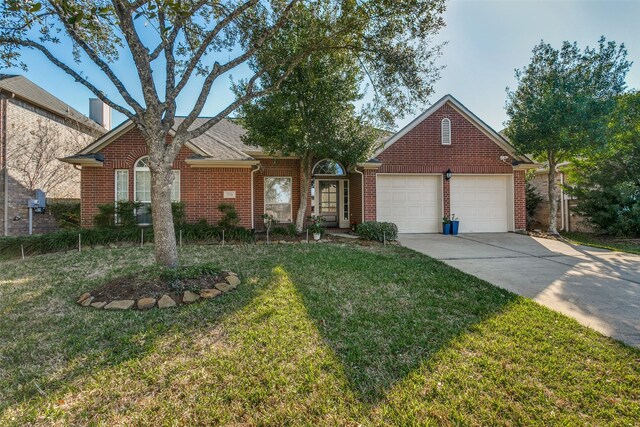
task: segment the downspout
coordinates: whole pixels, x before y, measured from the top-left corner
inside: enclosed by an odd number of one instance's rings
[[[365,185],[364,176],[363,172],[359,171],[355,165],[353,169],[356,173],[357,173],[361,175],[361,209],[362,221],[360,222],[365,222]]]
[[[8,199],[9,193],[8,191],[9,181],[7,155],[7,140],[6,136],[7,118],[6,106],[7,102],[4,96],[0,98],[0,121],[1,127],[0,140],[0,144],[2,147],[2,163],[4,188],[3,207],[3,236],[8,236],[8,214],[9,206]]]
[[[261,168],[261,163],[258,163],[257,167],[251,171],[251,221],[252,229],[255,229],[255,220],[254,205],[255,201],[254,194],[254,179],[255,173],[259,171]]]

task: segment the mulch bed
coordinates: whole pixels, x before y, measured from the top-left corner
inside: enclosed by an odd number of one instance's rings
[[[113,280],[101,286],[83,294],[77,299],[77,303],[82,306],[108,310],[120,310],[139,309],[144,310],[156,307],[161,308],[168,308],[196,302],[205,299],[214,298],[233,291],[241,282],[236,273],[226,270],[220,272],[208,271],[189,270],[183,266],[184,271],[179,270],[167,276],[142,274],[141,273],[123,277]]]
[[[88,292],[94,297],[93,302],[97,302],[119,300],[136,300],[149,297],[158,299],[163,295],[169,295],[178,304],[182,304],[182,293],[175,293],[177,288],[198,292],[203,289],[213,289],[216,283],[225,282],[226,275],[224,273],[216,275],[208,275],[195,279],[185,279],[179,280],[177,284],[171,285],[160,278],[148,279],[150,278],[141,278],[134,275],[116,279]]]

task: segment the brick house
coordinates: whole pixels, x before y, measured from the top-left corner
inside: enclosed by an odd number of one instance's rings
[[[442,215],[454,214],[461,219],[461,232],[503,232],[524,230],[526,225],[524,171],[534,166],[528,158],[517,154],[510,143],[448,94],[400,131],[389,138],[368,161],[355,165],[342,165],[332,159],[318,159],[313,171],[313,184],[307,204],[308,212],[324,216],[329,227],[348,228],[351,224],[372,220],[396,222],[401,232],[440,232]],[[247,145],[242,138],[244,130],[236,120],[226,119],[214,126],[206,133],[183,147],[173,165],[175,177],[172,198],[185,203],[187,220],[193,222],[204,219],[213,224],[221,218],[217,205],[225,201],[236,206],[243,227],[263,229],[261,217],[264,212],[272,213],[281,223],[293,222],[300,202],[301,171],[299,159],[294,157],[272,157],[257,147]],[[133,200],[150,204],[150,182],[144,140],[131,122],[125,122],[78,153],[62,160],[82,167],[82,226],[90,227],[100,205],[122,200]],[[147,223],[150,219],[143,213],[138,216],[141,223]]]
[[[34,197],[34,190],[38,188],[46,191],[48,199],[80,199],[80,172],[70,165],[66,165],[56,161],[57,157],[68,156],[105,133],[106,129],[22,76],[0,74],[0,229],[3,236],[23,235],[28,233],[28,215],[27,200]],[[41,233],[55,230],[57,227],[54,219],[49,214],[35,214],[33,228],[34,233]]]

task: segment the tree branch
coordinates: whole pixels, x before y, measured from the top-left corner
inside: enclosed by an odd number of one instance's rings
[[[204,82],[201,90],[192,110],[186,118],[180,124],[176,132],[179,133],[186,132],[191,125],[201,112],[208,97],[212,86],[217,77],[229,71],[239,65],[245,62],[259,50],[265,42],[277,32],[285,23],[291,10],[298,0],[292,0],[283,11],[282,15],[274,25],[263,32],[251,48],[242,54],[222,65],[216,62],[212,70],[206,78]]]
[[[151,106],[156,106],[161,103],[158,96],[151,68],[149,53],[147,49],[141,41],[133,23],[132,13],[133,9],[129,9],[123,4],[121,0],[111,0],[120,23],[120,27],[131,53],[136,66],[137,73],[140,80],[147,110],[154,107]]]
[[[52,3],[52,6],[58,15],[69,35],[85,52],[89,57],[105,74],[116,88],[125,101],[133,108],[136,114],[140,115],[143,110],[140,104],[133,98],[124,85],[105,61],[99,57],[97,53],[88,44],[76,30],[76,29],[73,25],[69,24],[67,19],[64,19],[64,10],[54,3]]]
[[[202,135],[228,115],[247,102],[253,99],[264,96],[279,89],[282,83],[286,80],[296,67],[308,54],[308,52],[303,52],[295,57],[282,74],[273,84],[266,88],[256,91],[253,89],[257,80],[271,69],[264,69],[254,75],[247,83],[247,90],[245,94],[239,97],[214,117],[198,127],[185,133],[183,137],[185,142]],[[171,147],[176,153],[180,148]]]
[[[0,37],[0,44],[12,44],[35,49],[44,54],[47,58],[51,62],[66,73],[73,77],[77,81],[89,89],[92,93],[106,104],[115,110],[123,114],[130,119],[134,119],[134,114],[127,109],[115,103],[109,99],[91,83],[77,72],[61,61],[48,50],[45,46],[30,40],[23,40],[14,38]]]
[[[191,61],[189,61],[187,66],[182,74],[181,78],[174,90],[173,97],[177,96],[187,84],[190,79],[193,72],[212,41],[219,33],[223,29],[244,12],[258,3],[258,0],[249,0],[237,8],[229,14],[214,27],[201,42],[200,46],[197,51],[193,54]],[[291,3],[294,3],[299,0],[295,0]]]

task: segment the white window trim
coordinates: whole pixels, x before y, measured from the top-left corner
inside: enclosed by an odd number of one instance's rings
[[[266,181],[269,179],[287,179],[290,181],[291,189],[291,196],[289,204],[290,206],[290,215],[291,221],[278,221],[278,223],[284,224],[293,223],[293,181],[291,176],[265,176],[263,184],[263,212],[266,213],[267,209],[266,207],[268,203],[266,198],[267,194],[267,188]]]
[[[134,174],[133,188],[134,192],[133,197],[134,195],[134,202],[149,203],[151,202],[151,200],[147,201],[142,201],[138,200],[137,183],[137,172],[139,172],[150,171],[148,167],[138,167],[137,165],[140,160],[146,157],[148,158],[149,157],[145,155],[136,160],[133,170]]]
[[[174,175],[174,179],[172,183],[172,188],[171,192],[173,196],[173,189],[175,186],[176,178],[176,176],[178,181],[177,184],[177,199],[173,200],[172,198],[172,203],[175,202],[180,202],[181,200],[181,171],[177,169],[173,169],[172,171]]]
[[[114,172],[114,199],[116,203],[119,201],[129,201],[129,170],[127,169],[115,169]],[[122,172],[126,173],[126,197],[123,199],[118,199],[118,172]]]
[[[341,163],[329,158],[325,158],[315,163],[312,169],[312,175],[315,176],[325,176],[329,177],[333,176],[338,177],[343,177],[347,175],[347,171]],[[315,169],[323,162],[325,162],[326,161],[330,161],[335,163],[342,169],[343,173],[343,174],[338,175],[332,174],[318,174],[314,173]]]
[[[149,167],[138,167],[137,165],[140,160],[144,158],[148,158],[148,154],[139,158],[134,162],[133,173],[133,198],[134,202],[138,202],[151,205],[151,200],[147,201],[142,201],[138,200],[137,195],[137,172],[142,171],[140,172],[150,171]],[[176,174],[179,180],[178,185],[178,199],[174,201],[172,197],[171,202],[181,202],[181,171],[178,169],[172,169],[172,173],[174,174],[174,181]],[[138,225],[144,226],[145,225],[150,225],[150,223],[139,223]],[[171,196],[173,195],[173,183],[172,185]],[[150,189],[150,195],[151,193],[151,187]],[[128,194],[128,187],[127,192]]]
[[[441,144],[444,145],[451,145],[452,135],[451,124],[451,120],[448,118],[443,118],[441,122]],[[448,140],[445,140],[445,122],[448,128]]]
[[[116,209],[116,212],[114,216],[114,220],[116,224],[120,224],[120,219],[117,214],[117,208],[119,202],[129,202],[129,169],[114,169],[114,205]],[[126,196],[122,199],[118,199],[118,177],[119,173],[124,173],[126,177],[125,186],[125,190]]]

